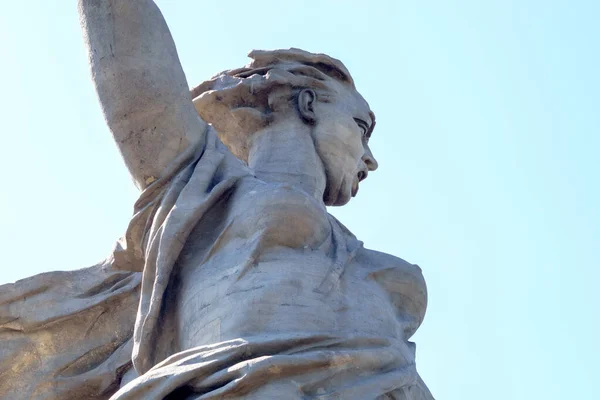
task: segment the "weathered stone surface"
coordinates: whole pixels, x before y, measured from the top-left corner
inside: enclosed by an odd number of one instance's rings
[[[359,240],[325,210],[327,205],[344,205],[357,194],[359,182],[378,166],[367,144],[376,120],[343,64],[333,58],[296,49],[251,52],[252,62],[246,67],[225,72],[189,91],[171,36],[157,6],[150,0],[79,0],[81,19],[94,81],[108,123],[136,185],[142,190],[127,232],[106,261],[89,269],[44,274],[0,287],[0,397],[50,399],[217,399],[315,398],[368,399],[433,399],[415,370],[415,347],[408,340],[423,320],[427,301],[425,285],[420,268],[393,256],[365,249]]]

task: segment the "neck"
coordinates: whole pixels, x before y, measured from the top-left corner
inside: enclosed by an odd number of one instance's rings
[[[248,164],[253,170],[258,178],[266,182],[279,183],[293,186],[306,192],[322,203],[326,180],[323,164],[316,151],[311,134],[311,127],[300,121],[301,125],[295,124],[281,124],[268,127],[254,134],[250,145]]]

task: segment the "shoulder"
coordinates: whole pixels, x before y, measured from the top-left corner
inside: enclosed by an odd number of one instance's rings
[[[373,268],[377,270],[393,268],[394,269],[400,268],[417,274],[421,274],[421,268],[417,265],[409,262],[403,259],[387,253],[361,247],[357,255],[369,263]]]
[[[357,253],[357,260],[366,270],[367,275],[376,280],[388,288],[392,289],[401,286],[411,286],[421,296],[426,296],[427,291],[421,268],[417,264],[412,264],[398,257],[378,251],[368,249],[361,247]]]
[[[381,252],[361,247],[357,252],[355,260],[359,263],[367,278],[375,281],[387,291],[402,318],[411,321],[407,334],[410,337],[423,321],[427,305],[427,289],[421,269],[418,265],[412,264],[398,257]]]

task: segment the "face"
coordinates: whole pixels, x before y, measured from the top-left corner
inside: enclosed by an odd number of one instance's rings
[[[359,93],[349,88],[340,87],[332,94],[328,94],[314,102],[315,124],[313,134],[317,151],[324,165],[327,182],[324,197],[325,205],[344,205],[357,194],[359,187],[359,182],[365,179],[369,172],[377,169],[377,163],[368,145],[371,127],[374,123],[369,106]]]

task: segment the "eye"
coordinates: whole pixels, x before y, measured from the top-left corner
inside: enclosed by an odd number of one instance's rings
[[[354,118],[354,119],[356,123],[362,131],[362,134],[365,139],[368,140],[368,136],[369,126],[366,122],[360,119],[356,118]]]

